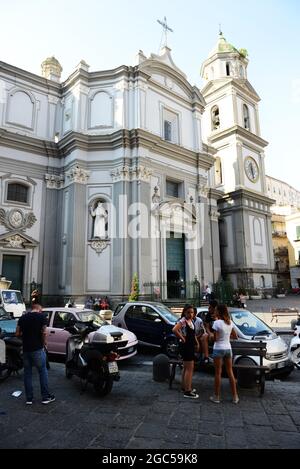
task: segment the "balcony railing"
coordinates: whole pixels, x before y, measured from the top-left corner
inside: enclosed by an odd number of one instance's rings
[[[275,237],[285,237],[287,236],[287,232],[285,231],[281,231],[273,230],[272,232],[272,236]]]

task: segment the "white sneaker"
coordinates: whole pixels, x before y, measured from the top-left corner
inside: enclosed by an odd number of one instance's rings
[[[221,401],[219,397],[215,396],[210,396],[209,400],[214,403],[219,404]]]
[[[234,397],[232,401],[234,404],[238,404],[239,402],[239,397],[237,396],[235,398]]]

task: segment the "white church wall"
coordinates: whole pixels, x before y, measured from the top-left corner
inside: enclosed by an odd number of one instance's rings
[[[108,245],[103,252],[99,254],[89,246],[87,246],[87,253],[86,260],[87,258],[86,269],[87,273],[86,280],[86,293],[105,292],[109,292],[111,289],[111,247],[112,246]]]
[[[177,101],[157,92],[156,90],[150,88],[147,90],[146,111],[146,115],[145,128],[149,131],[163,138],[163,110],[165,109],[178,115],[178,137],[174,143],[184,146],[186,148],[194,150],[194,139],[193,116],[192,110],[185,105]]]

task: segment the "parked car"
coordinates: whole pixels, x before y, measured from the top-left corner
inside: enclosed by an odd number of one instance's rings
[[[0,289],[0,305],[14,318],[18,318],[22,316],[26,311],[26,307],[21,292],[18,290]]]
[[[47,344],[48,352],[53,354],[64,355],[66,354],[66,343],[71,334],[64,328],[70,325],[70,322],[75,321],[84,322],[93,321],[94,326],[102,329],[108,333],[118,330],[124,334],[126,340],[128,341],[126,346],[118,349],[118,353],[120,356],[117,360],[122,360],[134,356],[137,352],[137,347],[138,341],[135,335],[127,330],[121,329],[109,324],[101,318],[98,312],[86,309],[79,310],[75,308],[44,308],[43,313],[48,315],[47,340]]]
[[[273,377],[278,376],[286,377],[293,371],[294,367],[289,357],[288,347],[281,337],[278,336],[275,331],[255,315],[248,310],[244,309],[228,308],[234,327],[239,339],[243,341],[262,340],[267,343],[267,350],[266,357],[263,364],[268,367],[270,371],[269,376]],[[239,363],[241,365],[244,360],[249,365],[249,360],[259,365],[259,357],[254,357],[254,356],[243,358],[237,356],[233,358],[235,364]],[[206,307],[197,307],[197,315],[203,320],[208,311]]]
[[[6,333],[9,334],[14,334],[16,330],[17,322],[17,320],[13,319],[10,314],[10,313],[5,310],[1,305],[0,307],[0,327],[1,331]]]
[[[135,334],[140,344],[161,348],[168,356],[174,356],[177,352],[177,347],[178,341],[172,330],[179,318],[170,309],[161,303],[155,302],[141,302],[136,302],[120,303],[115,310],[112,320],[112,324],[127,329]]]

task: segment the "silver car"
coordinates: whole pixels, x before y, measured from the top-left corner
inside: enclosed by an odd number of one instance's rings
[[[249,341],[254,340],[263,340],[267,345],[267,350],[266,357],[264,360],[263,365],[268,367],[270,371],[269,376],[277,376],[286,377],[292,372],[294,367],[289,357],[288,347],[281,337],[265,323],[255,315],[246,309],[228,308],[232,320],[234,325],[234,328],[237,333],[239,340]],[[248,365],[250,360],[259,366],[259,357],[253,356],[239,358],[237,355],[234,359],[234,363],[242,364],[244,360]],[[197,307],[197,315],[204,320],[205,314],[209,311],[204,307]]]

